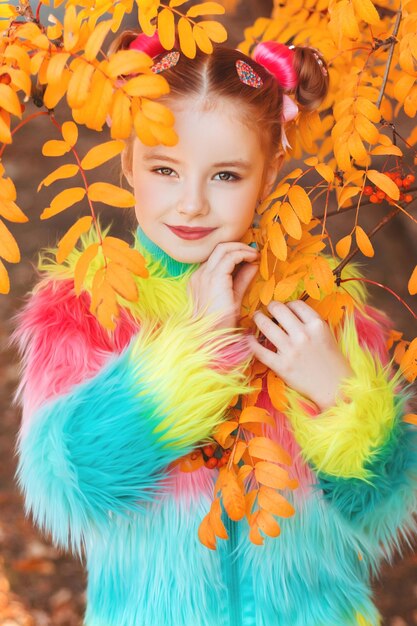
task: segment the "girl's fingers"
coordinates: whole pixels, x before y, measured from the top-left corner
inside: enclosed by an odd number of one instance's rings
[[[316,320],[324,321],[323,320],[320,315],[310,306],[302,300],[295,300],[287,303],[287,307],[290,307],[293,312],[297,315],[302,322],[307,323]]]
[[[274,322],[261,312],[256,312],[253,317],[255,323],[264,336],[270,341],[274,344],[278,351],[283,351],[288,341],[288,335]]]
[[[249,338],[249,345],[251,350],[253,354],[258,360],[276,373],[279,365],[279,359],[278,355],[260,344],[252,334]]]
[[[278,301],[272,301],[267,307],[271,314],[289,335],[298,333],[302,324],[301,320],[297,316],[287,305]]]
[[[218,272],[220,268],[227,274],[231,274],[237,264],[245,261],[250,262],[255,260],[259,254],[256,250],[245,244],[234,242],[230,242],[227,244],[218,244],[206,263],[207,270]]]

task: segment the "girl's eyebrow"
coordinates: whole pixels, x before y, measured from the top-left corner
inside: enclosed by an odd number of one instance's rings
[[[237,160],[235,161],[226,161],[220,162],[213,164],[213,167],[239,167],[243,169],[250,169],[251,167],[250,162],[243,160]],[[159,153],[156,153],[144,156],[143,161],[162,160],[176,164],[180,164],[180,162],[173,158]]]

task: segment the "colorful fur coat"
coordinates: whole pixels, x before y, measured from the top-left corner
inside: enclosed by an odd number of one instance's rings
[[[234,395],[248,393],[247,368],[250,358],[244,331],[214,330],[210,318],[194,321],[185,289],[194,267],[175,262],[138,230],[134,244],[149,261],[150,278],[139,280],[139,301],[133,304],[126,301],[116,331],[107,333],[89,312],[89,287],[77,299],[73,289],[73,269],[81,251],[73,251],[65,269],[44,258],[39,268],[45,272],[17,317],[13,340],[20,349],[22,373],[14,402],[21,402],[23,417],[18,444],[18,483],[24,495],[26,511],[57,545],[81,555],[88,572],[86,626],[377,626],[381,621],[372,599],[370,576],[417,527],[412,515],[417,509],[417,430],[402,420],[410,393],[393,373],[384,344],[390,320],[365,303],[363,290],[356,293],[358,305],[355,315],[347,318],[338,338],[341,347],[355,374],[343,383],[344,399],[318,415],[313,405],[292,391],[286,415],[275,410],[263,389],[257,403],[271,411],[278,426],[269,432],[294,458],[292,474],[301,484],[294,493],[295,517],[280,520],[281,537],[265,539],[263,547],[250,543],[246,517],[239,522],[225,520],[230,538],[212,552],[199,542],[197,528],[210,507],[217,471],[204,468],[184,474],[174,462],[208,437],[222,420]],[[83,237],[84,247],[93,241],[93,233]]]

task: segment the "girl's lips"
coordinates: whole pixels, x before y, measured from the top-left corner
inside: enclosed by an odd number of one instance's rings
[[[202,238],[213,232],[214,228],[212,229],[200,229],[196,228],[176,227],[167,225],[173,233],[180,237],[180,238],[185,239],[193,240]]]

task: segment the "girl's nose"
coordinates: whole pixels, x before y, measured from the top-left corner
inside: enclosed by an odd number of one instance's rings
[[[180,199],[177,206],[178,213],[186,215],[206,215],[209,211],[209,203],[206,196],[202,190],[197,188],[195,189],[191,189],[185,190]]]

